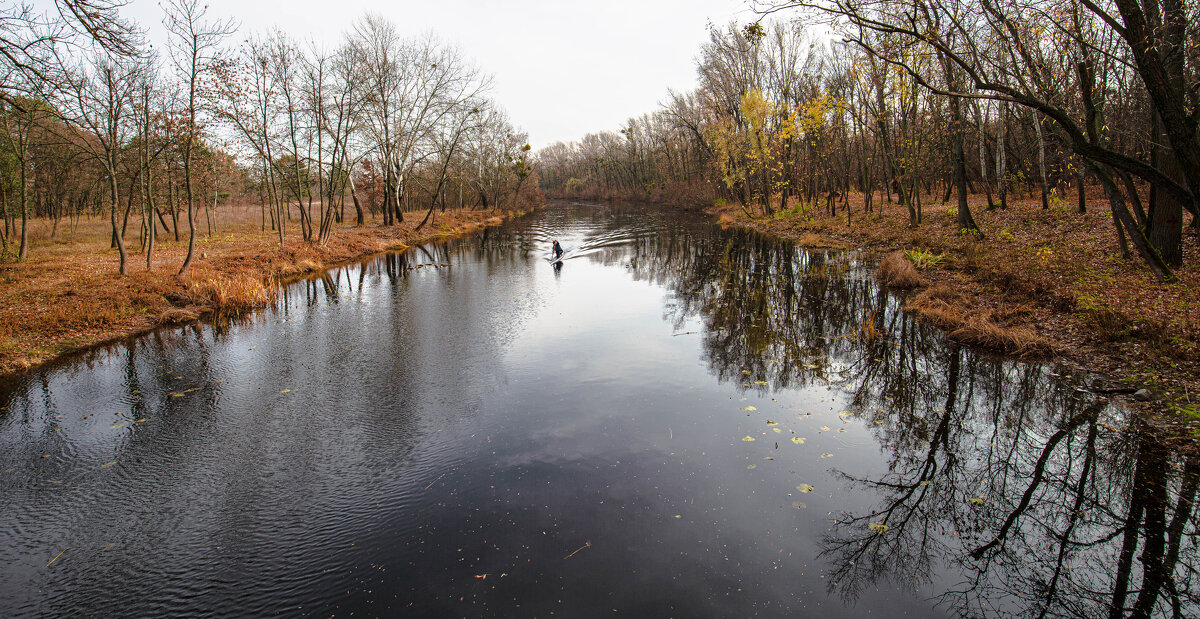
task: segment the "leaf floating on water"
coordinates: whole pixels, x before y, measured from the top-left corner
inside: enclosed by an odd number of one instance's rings
[[[775,460],[774,459],[773,457],[767,456],[769,457],[765,457],[764,460],[771,461]]]
[[[742,439],[743,442],[752,442],[756,440],[755,438],[750,436],[747,436]]]
[[[168,393],[168,396],[174,398],[179,398],[184,396],[185,394],[182,392],[171,392],[173,393]]]
[[[968,503],[969,502],[976,505],[983,505],[985,501],[981,498],[973,497],[968,499]]]
[[[751,405],[741,408],[741,410],[746,411],[756,411],[757,409],[755,406]]]
[[[827,426],[823,426],[819,429],[822,431],[829,431],[830,429],[831,428]]]
[[[107,469],[117,464],[117,462],[115,461],[111,461],[104,464],[99,468],[103,469]]]
[[[105,552],[113,547],[114,543],[108,543],[103,546],[100,549],[101,552]]]
[[[919,482],[918,486],[929,486],[933,483],[929,480],[926,480]]]
[[[793,437],[792,436],[791,441],[796,444],[804,444],[806,440],[806,438],[802,437]]]
[[[886,422],[883,420],[875,420],[874,423],[876,425],[884,425]]]
[[[879,523],[869,523],[868,526],[869,529],[877,534],[881,534],[887,531],[889,527],[885,524]]]
[[[770,426],[774,426],[778,425],[778,422],[771,420],[767,420],[766,424]]]
[[[765,381],[757,380],[759,381],[754,381],[754,384],[757,385],[764,386],[770,384],[766,381]]]
[[[133,423],[143,423],[147,421],[147,419],[145,418],[140,418],[134,421],[136,422]]]
[[[781,428],[775,427],[770,428],[776,433],[781,434],[782,432]]]
[[[834,454],[830,453],[824,453],[822,454],[821,454],[820,458],[825,459],[823,458],[828,458],[833,457]]]
[[[293,390],[289,389],[284,389],[279,392],[282,394],[286,394],[291,392]]]
[[[748,375],[752,374],[752,372],[748,370],[742,370],[742,372],[744,375]]]
[[[682,517],[681,515],[677,514],[673,516],[675,517],[673,518],[677,519],[681,519]]]
[[[841,433],[846,433],[846,430],[843,428],[839,428],[838,432]]]
[[[757,468],[757,465],[755,464],[751,464],[746,467],[748,470],[752,470]]]
[[[795,487],[799,492],[804,493],[809,493],[813,491],[814,487],[809,484],[801,484]]]
[[[125,428],[126,424],[122,423],[118,423],[111,426],[111,429],[118,429]]]

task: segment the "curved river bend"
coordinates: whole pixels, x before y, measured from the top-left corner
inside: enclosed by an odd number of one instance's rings
[[[160,331],[0,384],[0,614],[8,616],[300,615],[511,616],[1013,616],[1196,615],[1197,462],[1143,437],[1135,420],[1086,388],[1095,378],[989,356],[954,344],[899,312],[897,299],[875,286],[868,261],[853,253],[808,251],[750,234],[716,229],[700,217],[652,207],[562,203],[480,235],[378,258],[288,286],[275,308],[235,322]],[[543,258],[554,237],[569,251],[557,269]]]

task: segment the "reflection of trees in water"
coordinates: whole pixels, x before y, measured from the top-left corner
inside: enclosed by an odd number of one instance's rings
[[[879,579],[916,587],[937,586],[941,603],[956,613],[973,616],[1195,616],[1197,607],[1195,498],[1200,477],[1200,460],[1176,455],[1095,396],[1074,388],[1079,380],[1056,377],[1045,367],[1007,361],[958,347],[935,330],[913,323],[874,282],[855,254],[798,250],[785,243],[746,233],[670,229],[657,236],[636,239],[618,257],[639,277],[654,281],[673,292],[667,316],[679,329],[689,317],[703,320],[705,354],[718,378],[747,386],[762,380],[777,389],[832,382],[849,394],[849,412],[873,429],[889,457],[887,473],[875,478],[845,477],[853,486],[881,497],[878,505],[867,513],[842,515],[823,542],[823,555],[831,561],[830,588],[849,601]],[[933,582],[939,573],[958,574],[959,582]]]
[[[946,399],[943,407],[920,414],[923,424],[893,423],[878,437],[892,454],[887,473],[876,479],[848,478],[855,484],[881,495],[881,502],[867,514],[844,514],[824,542],[824,554],[832,560],[831,588],[852,599],[861,588],[880,578],[919,583],[928,580],[934,560],[952,565],[964,578],[939,597],[955,612],[970,615],[1102,616],[1109,615],[1194,614],[1197,602],[1191,590],[1196,557],[1192,539],[1197,531],[1192,509],[1198,476],[1194,459],[1182,464],[1182,474],[1171,461],[1180,459],[1135,427],[1113,433],[1105,404],[1064,384],[1042,381],[1039,398],[1025,397],[1033,391],[1015,388],[992,399],[986,392],[972,393],[981,381],[986,385],[994,374],[975,374],[969,352],[951,350],[941,387]]]

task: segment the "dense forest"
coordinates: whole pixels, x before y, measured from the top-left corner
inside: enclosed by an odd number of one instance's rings
[[[554,195],[651,199],[705,205],[715,201],[740,205],[749,216],[871,214],[894,203],[907,214],[907,226],[918,227],[929,204],[946,203],[960,230],[983,237],[967,197],[976,194],[975,208],[1006,209],[1016,198],[1040,202],[1041,208],[1085,211],[1097,202],[1112,215],[1115,250],[1139,257],[1158,277],[1169,280],[1184,258],[1185,218],[1196,227],[1200,192],[1200,3],[1154,0],[803,0],[757,3],[758,21],[712,28],[697,57],[697,85],[689,92],[671,92],[659,110],[631,119],[616,132],[591,133],[578,142],[553,144],[537,153],[543,188]]]
[[[285,243],[285,227],[299,226],[304,243],[326,243],[342,221],[363,224],[368,216],[390,226],[415,215],[424,224],[436,207],[514,207],[535,199],[537,189],[524,136],[488,96],[491,79],[453,47],[430,35],[407,39],[386,19],[369,13],[360,18],[332,50],[282,32],[240,33],[236,21],[211,14],[200,0],[173,0],[163,3],[163,24],[170,37],[164,54],[147,44],[142,27],[121,17],[119,0],[58,0],[47,10],[18,1],[0,9],[0,259],[22,261],[29,255],[28,223],[33,217],[53,220],[53,234],[86,218],[107,218],[123,275],[135,247],[152,269],[156,239],[187,240],[189,250],[178,269],[182,275],[192,263],[197,233],[212,235],[231,204],[255,205],[259,227]]]

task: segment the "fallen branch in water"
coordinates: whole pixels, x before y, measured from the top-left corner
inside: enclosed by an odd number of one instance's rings
[[[586,548],[591,547],[591,543],[589,539],[584,545],[577,549],[573,552],[564,557],[564,560],[570,558],[579,552]]]

